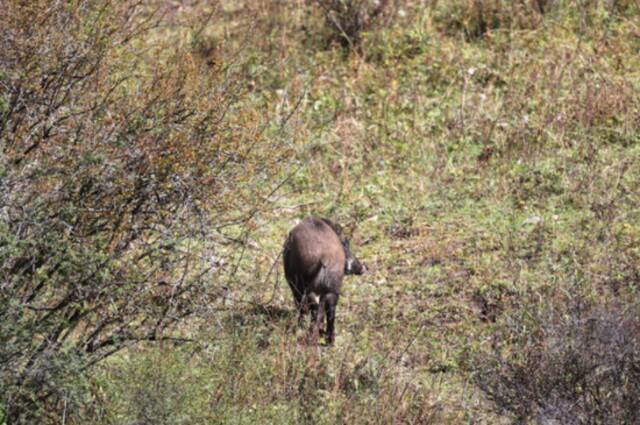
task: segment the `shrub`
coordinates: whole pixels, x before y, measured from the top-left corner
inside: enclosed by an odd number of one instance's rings
[[[330,41],[337,41],[345,48],[360,50],[362,39],[362,33],[370,29],[376,24],[381,22],[390,16],[392,8],[390,0],[314,0],[314,3],[322,10],[327,27],[330,29]]]
[[[245,118],[239,102],[243,94],[242,54],[236,55],[233,66],[200,64],[175,36],[157,37],[160,15],[137,1],[96,0],[77,2],[43,0],[24,2],[15,0],[6,5],[0,19],[0,281],[0,412],[3,406],[8,424],[54,421],[56,413],[73,407],[64,386],[85,370],[124,347],[138,342],[178,338],[174,327],[216,298],[215,276],[222,268],[224,258],[212,231],[231,225],[242,228],[257,212],[275,185],[284,153],[275,143],[263,147],[254,115]]]
[[[511,413],[520,421],[533,420],[540,423],[587,424],[639,423],[640,417],[640,328],[639,306],[615,303],[607,305],[586,305],[574,303],[571,308],[558,308],[540,313],[529,319],[518,319],[499,338],[504,341],[516,341],[509,354],[492,353],[487,355],[481,360],[476,379],[478,384],[499,411]]]
[[[129,350],[119,357],[113,357],[99,368],[103,375],[97,374],[103,394],[102,405],[107,408],[102,420],[97,415],[87,416],[77,423],[97,423],[156,424],[205,424],[216,423],[214,407],[216,403],[208,375],[202,373],[202,366],[180,347],[165,347],[156,346]]]

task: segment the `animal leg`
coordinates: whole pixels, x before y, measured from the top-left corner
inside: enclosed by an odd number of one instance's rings
[[[304,304],[301,303],[298,307],[298,327],[300,327],[303,325],[305,313],[306,311]]]
[[[325,308],[324,303],[320,302],[316,302],[311,305],[312,311],[312,320],[311,327],[309,333],[309,340],[310,344],[317,344],[319,334],[321,325],[324,319],[325,313]]]
[[[335,338],[335,320],[336,308],[338,300],[338,295],[330,293],[325,295],[323,301],[322,299],[321,304],[325,306],[327,319],[327,329],[325,337],[327,345],[333,345]]]
[[[310,311],[311,317],[311,322],[312,324],[316,322],[318,313],[318,305],[312,301],[313,300],[308,299],[308,305],[307,303],[308,311]]]
[[[296,309],[298,312],[298,327],[302,326],[304,318],[304,316],[308,310],[306,303],[306,295],[305,295],[299,280],[299,278],[295,277],[288,281],[290,287],[294,298],[294,302]]]
[[[310,295],[307,297],[308,303],[308,310],[311,314],[311,324],[318,322],[319,330],[318,328],[319,335],[325,335],[325,330],[324,325],[322,319],[318,320],[318,313],[320,305],[319,297]]]

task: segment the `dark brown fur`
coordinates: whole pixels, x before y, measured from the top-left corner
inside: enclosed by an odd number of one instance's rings
[[[326,340],[328,344],[332,344],[334,340],[334,326],[336,305],[340,296],[342,281],[345,274],[363,274],[364,268],[351,252],[348,242],[342,235],[339,227],[327,219],[310,217],[303,220],[291,230],[286,241],[283,254],[285,275],[293,294],[295,303],[302,320],[306,312],[310,310],[312,314],[312,323],[310,331],[310,338],[317,339],[320,327],[325,315],[327,319]]]

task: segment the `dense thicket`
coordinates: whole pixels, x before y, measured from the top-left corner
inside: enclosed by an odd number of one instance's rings
[[[173,339],[172,327],[217,296],[220,284],[214,277],[224,264],[224,255],[216,249],[216,229],[246,222],[258,210],[276,182],[276,173],[269,168],[281,153],[273,140],[268,150],[261,149],[257,121],[240,128],[242,117],[236,108],[245,88],[236,71],[242,61],[238,55],[228,63],[209,64],[201,59],[194,43],[174,38],[150,43],[161,28],[163,10],[141,2],[98,0],[75,2],[41,0],[32,2],[9,1],[0,19],[0,340],[0,408],[9,424],[23,422],[55,412],[70,400],[64,386],[80,372],[134,341]],[[190,40],[196,40],[199,27],[208,22],[190,21]]]
[[[494,339],[496,346],[503,346],[507,341],[514,349],[484,357],[478,364],[477,382],[500,411],[512,413],[519,421],[533,420],[539,423],[557,422],[564,424],[594,424],[639,423],[640,405],[640,322],[636,305],[613,303],[594,305],[574,301],[560,307],[524,314],[504,327]]]

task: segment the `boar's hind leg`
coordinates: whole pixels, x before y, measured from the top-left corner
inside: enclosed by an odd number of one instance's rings
[[[294,298],[295,307],[298,312],[298,326],[301,326],[303,322],[304,316],[308,310],[308,307],[306,297],[304,293],[303,286],[299,278],[296,278],[289,282],[290,287]]]
[[[338,300],[338,295],[333,293],[327,293],[323,298],[320,303],[324,311],[326,309],[327,322],[326,337],[326,343],[331,346],[334,342],[335,336],[335,328],[334,328],[336,308]]]
[[[325,312],[325,306],[322,301],[316,302],[310,301],[310,306],[312,313],[312,318],[310,331],[309,336],[310,343],[316,344],[319,336],[320,330],[321,325],[324,320]]]

